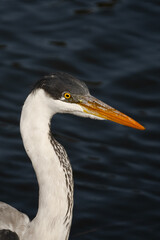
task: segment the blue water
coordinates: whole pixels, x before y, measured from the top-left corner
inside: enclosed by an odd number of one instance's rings
[[[139,1],[114,0],[110,1],[86,0],[52,0],[40,1],[32,0],[1,0],[0,7],[0,167],[0,200],[8,203],[26,213],[33,219],[37,211],[38,189],[35,175],[30,162],[24,151],[19,131],[19,121],[22,104],[34,83],[45,74],[56,71],[65,71],[85,81],[89,87],[93,95],[132,117],[146,127],[146,131],[140,131],[104,121],[97,121],[66,115],[57,115],[53,120],[53,131],[58,141],[64,145],[70,157],[74,172],[75,186],[75,196],[74,215],[70,239],[85,240],[122,240],[160,240],[160,106],[160,2],[156,0],[149,1],[145,0]]]

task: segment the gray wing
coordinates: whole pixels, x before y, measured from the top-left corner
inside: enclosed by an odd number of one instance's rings
[[[13,231],[12,232],[14,233],[15,232],[18,236],[21,239],[30,221],[27,215],[24,214],[20,212],[16,209],[5,203],[1,202],[0,201],[0,231],[2,235],[3,233],[4,235],[4,231],[1,231],[2,230],[11,230],[7,232]],[[6,239],[8,238],[3,238]],[[6,234],[7,234],[6,232],[5,233]]]

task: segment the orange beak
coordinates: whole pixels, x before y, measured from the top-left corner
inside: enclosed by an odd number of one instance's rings
[[[117,110],[113,108],[99,100],[90,95],[88,96],[81,96],[81,98],[79,104],[83,109],[84,112],[101,118],[115,122],[120,124],[123,125],[141,130],[145,130],[145,128],[140,124],[131,118]]]

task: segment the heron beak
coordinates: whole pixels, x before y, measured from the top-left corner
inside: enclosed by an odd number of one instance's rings
[[[91,96],[81,96],[81,98],[79,104],[83,109],[83,110],[85,113],[93,115],[99,117],[103,119],[109,120],[123,125],[141,130],[142,130],[146,129],[140,124],[131,118],[117,110],[113,108],[99,100]]]

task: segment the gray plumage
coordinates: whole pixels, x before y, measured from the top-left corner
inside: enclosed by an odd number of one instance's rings
[[[20,212],[16,209],[5,203],[1,202],[0,203],[0,230],[9,230],[12,232],[13,232],[17,233],[20,238],[23,234],[29,222],[29,220],[28,216]],[[0,240],[5,240],[6,236],[7,235],[12,234],[8,232],[8,234],[4,231],[5,232],[1,231]]]
[[[45,76],[45,77],[37,82],[34,87],[33,90],[34,91],[37,89],[43,89],[47,93],[54,99],[61,99],[61,96],[62,98],[64,92],[69,92],[70,94],[78,96],[79,95],[84,96],[82,95],[87,95],[89,94],[89,90],[85,83],[84,82],[79,80],[71,75],[67,73],[60,72],[56,72]]]

